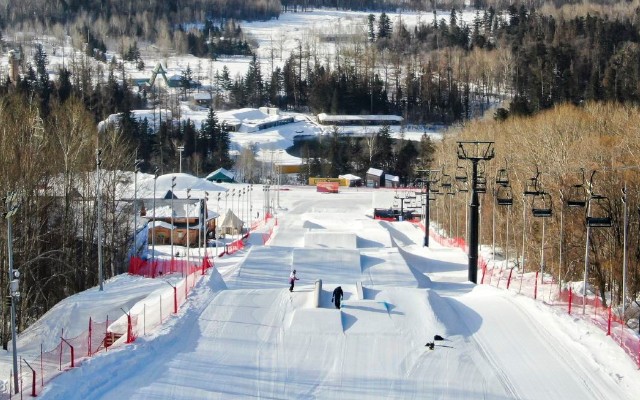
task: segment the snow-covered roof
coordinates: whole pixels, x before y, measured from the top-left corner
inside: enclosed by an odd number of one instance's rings
[[[367,170],[367,174],[372,175],[378,176],[382,176],[384,172],[383,171],[383,170],[378,169],[374,168],[370,168]]]
[[[224,168],[219,168],[211,173],[204,178],[208,180],[211,178],[216,176],[219,174],[221,174],[229,178],[230,179],[234,179],[234,174]]]
[[[394,175],[385,174],[385,180],[388,181],[395,182],[399,182],[399,177]]]
[[[355,175],[351,174],[346,174],[344,175],[340,175],[337,177],[341,179],[354,180],[361,180],[361,178]]]
[[[211,193],[218,192],[227,192],[226,188],[202,178],[199,178],[189,174],[183,173],[172,173],[159,176],[155,183],[155,196],[154,193],[154,177],[146,174],[147,178],[138,182],[138,186],[137,197],[142,199],[147,198],[170,198],[172,192],[179,198],[186,198],[186,195],[178,196],[178,193],[191,189],[191,198],[205,198],[205,192]],[[172,188],[174,176],[175,178],[175,187]]]
[[[346,122],[351,121],[355,123],[366,121],[387,121],[402,122],[403,120],[402,116],[390,115],[330,115],[325,113],[321,113],[317,115],[319,122],[330,121],[339,121]]]

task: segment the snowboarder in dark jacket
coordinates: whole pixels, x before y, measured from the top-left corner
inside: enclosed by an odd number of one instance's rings
[[[334,289],[332,297],[332,301],[337,309],[341,309],[340,308],[341,301],[343,297],[343,292],[342,288],[339,286]]]
[[[296,270],[293,270],[290,275],[289,280],[290,286],[289,291],[292,292],[294,288],[295,281],[300,279],[296,277]]]

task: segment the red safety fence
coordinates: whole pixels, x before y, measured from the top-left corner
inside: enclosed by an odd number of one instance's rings
[[[640,368],[640,338],[634,330],[628,328],[620,317],[613,313],[611,307],[604,307],[599,296],[590,296],[584,297],[569,290],[561,290],[556,280],[551,276],[534,271],[528,273],[514,272],[514,268],[509,268],[485,262],[479,255],[478,262],[482,275],[480,283],[504,288],[535,299],[539,299],[556,310],[561,309],[573,315],[587,319],[612,337]],[[462,248],[466,253],[468,249],[464,240],[460,238],[445,238],[430,230],[430,237],[443,246]],[[423,224],[417,224],[424,230]]]
[[[131,257],[129,264],[129,272],[130,274],[153,278],[163,275],[174,273],[189,274],[202,265],[195,261],[188,261],[185,259],[177,259],[173,258],[169,259],[161,259],[147,260],[137,257]]]
[[[26,389],[34,398],[43,386],[57,375],[80,364],[83,360],[101,352],[107,352],[113,346],[131,343],[137,338],[153,331],[169,318],[171,314],[177,313],[181,305],[185,303],[189,293],[205,270],[214,266],[208,257],[204,257],[201,265],[194,263],[177,263],[170,260],[157,260],[152,267],[146,261],[133,258],[130,263],[130,272],[145,276],[161,276],[160,271],[169,271],[177,265],[179,270],[190,272],[175,285],[166,281],[171,288],[156,297],[149,297],[141,304],[136,304],[129,312],[114,320],[108,318],[103,322],[98,322],[90,317],[87,329],[74,337],[65,337],[64,330],[60,336],[60,341],[54,348],[45,351],[41,346],[40,355],[31,361],[22,360],[27,367],[23,369],[22,364],[19,379],[22,395]]]

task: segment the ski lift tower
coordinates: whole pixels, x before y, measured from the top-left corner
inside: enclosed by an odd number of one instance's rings
[[[484,141],[461,141],[457,143],[457,157],[461,160],[469,160],[472,164],[472,192],[471,201],[469,205],[469,221],[468,244],[468,280],[477,284],[478,243],[479,231],[479,213],[478,180],[478,163],[481,161],[487,161],[493,159],[495,154],[494,149],[494,142]]]
[[[421,188],[421,195],[424,196],[424,209],[425,231],[423,246],[425,247],[429,247],[429,237],[430,215],[430,193],[432,184],[436,184],[439,180],[439,176],[440,170],[433,170],[419,169],[415,171],[421,176],[416,181]]]

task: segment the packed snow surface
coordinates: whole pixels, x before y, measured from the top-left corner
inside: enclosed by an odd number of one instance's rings
[[[371,220],[373,205],[385,198],[379,190],[342,188],[339,194],[321,194],[307,187],[280,191],[276,211],[278,223],[269,241],[252,240],[245,250],[216,260],[216,267],[197,284],[187,304],[156,331],[138,338],[133,344],[95,356],[49,382],[40,396],[44,399],[202,399],[256,398],[427,399],[637,399],[640,394],[640,373],[633,361],[603,332],[589,323],[515,293],[467,282],[467,256],[458,249],[444,248],[432,242],[429,248],[421,246],[425,234],[410,222],[383,222]],[[20,348],[29,351],[29,343],[57,336],[61,323],[73,330],[75,321],[62,315],[79,315],[84,326],[88,314],[116,312],[119,304],[128,307],[167,285],[160,280],[121,276],[107,282],[105,291],[90,290],[65,300],[34,325],[19,341]],[[343,307],[336,310],[330,299],[336,285],[344,289]],[[299,278],[292,293],[288,291],[289,270],[296,269]],[[424,346],[437,335],[445,337],[431,350]],[[319,307],[315,307],[315,289],[322,280]],[[8,367],[10,356],[4,357],[3,366]],[[260,237],[263,232],[255,232],[251,238]]]

